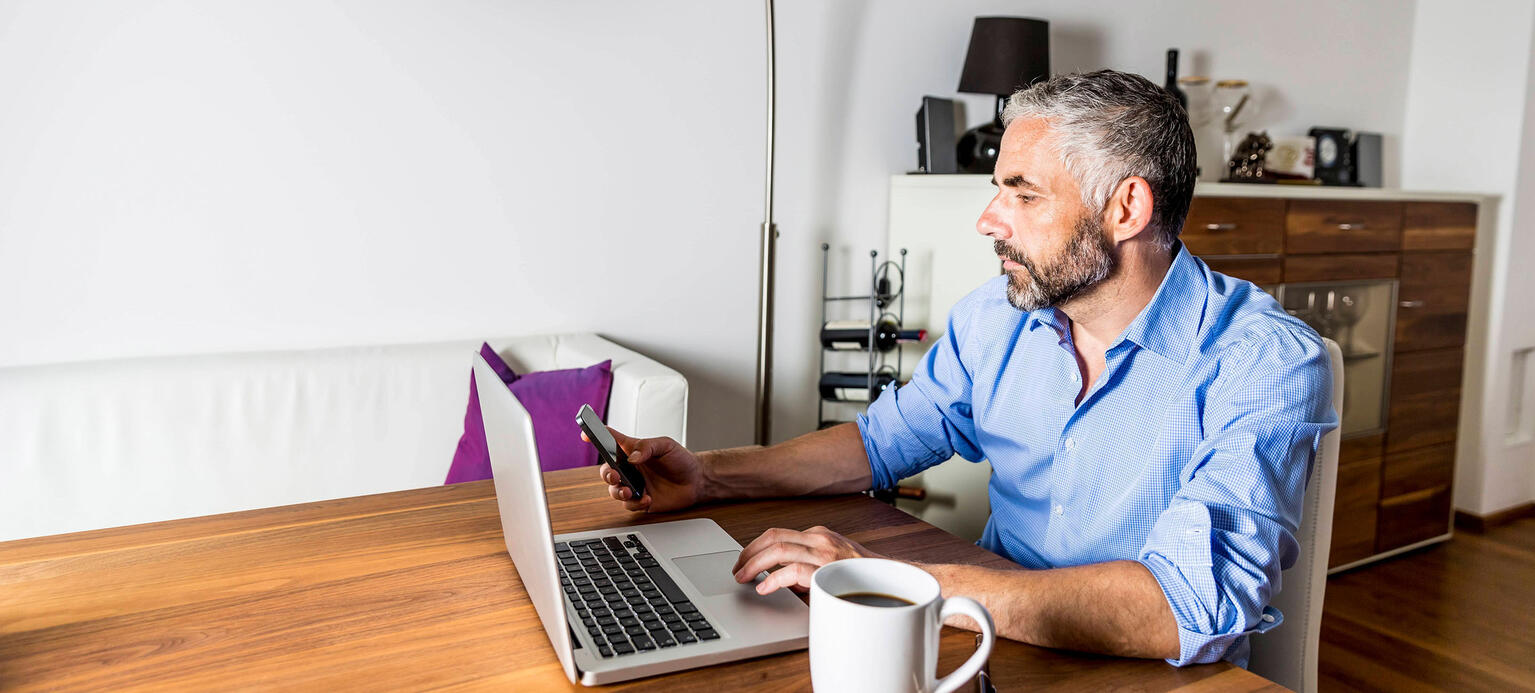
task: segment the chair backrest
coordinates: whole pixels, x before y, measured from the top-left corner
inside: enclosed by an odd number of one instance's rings
[[[1270,603],[1284,614],[1284,623],[1265,634],[1252,636],[1249,670],[1300,693],[1316,692],[1320,633],[1335,496],[1341,426],[1324,436],[1309,478],[1297,539],[1301,553],[1295,564],[1281,574],[1281,592]],[[1344,398],[1344,365],[1340,348],[1332,340],[1323,338],[1331,359],[1333,378],[1333,406],[1341,420]]]

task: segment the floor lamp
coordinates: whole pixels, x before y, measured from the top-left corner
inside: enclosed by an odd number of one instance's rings
[[[773,218],[775,102],[774,13],[774,0],[765,0],[766,18],[766,161],[764,219],[761,228],[761,267],[759,277],[759,321],[755,397],[755,444],[769,445],[771,429],[771,399],[775,272],[777,231]]]

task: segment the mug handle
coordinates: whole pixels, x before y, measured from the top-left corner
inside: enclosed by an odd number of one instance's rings
[[[969,616],[980,625],[983,641],[980,646],[968,660],[948,675],[937,681],[934,693],[952,693],[978,673],[990,655],[995,639],[993,623],[988,611],[976,601],[967,597],[952,597],[944,601],[938,617],[940,626],[950,615],[959,614]]]

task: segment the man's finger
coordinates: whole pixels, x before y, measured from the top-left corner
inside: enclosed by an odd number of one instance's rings
[[[734,567],[736,571],[757,552],[776,542],[784,542],[800,544],[815,548],[827,547],[831,545],[831,537],[836,536],[830,533],[814,534],[781,528],[773,528],[766,531],[743,549]]]
[[[756,586],[755,590],[762,595],[767,595],[781,588],[792,588],[796,587],[808,589],[810,584],[810,579],[817,567],[802,563],[794,563],[786,566],[772,573]]]
[[[734,574],[737,582],[744,584],[761,572],[780,565],[785,566],[800,564],[807,564],[817,567],[826,562],[826,557],[806,545],[791,543],[777,543],[751,557]]]
[[[623,485],[623,481],[616,471],[614,471],[608,464],[604,463],[598,467],[601,478],[604,482],[611,486],[616,486]]]
[[[608,430],[620,447],[623,452],[631,452],[634,448],[634,444],[638,442],[638,439],[629,436],[609,426]]]
[[[629,462],[638,464],[661,457],[673,451],[678,446],[672,438],[663,437],[661,438],[637,439],[630,439],[630,445],[626,446]]]
[[[801,532],[780,528],[772,528],[765,531],[745,547],[739,555],[737,561],[733,567],[732,572],[738,571],[744,563],[757,553],[775,543],[782,541],[794,543],[805,543],[801,537]]]
[[[629,500],[625,501],[625,505],[626,509],[636,512],[642,512],[648,510],[652,502],[651,496],[648,493],[637,501],[633,500]]]

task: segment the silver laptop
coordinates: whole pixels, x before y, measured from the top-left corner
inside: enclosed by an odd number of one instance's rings
[[[808,637],[808,607],[785,589],[766,596],[756,594],[753,583],[736,584],[731,569],[743,547],[712,520],[697,519],[638,525],[553,536],[530,416],[481,356],[475,353],[473,365],[504,536],[509,553],[570,682],[599,685],[723,662],[806,648]]]

